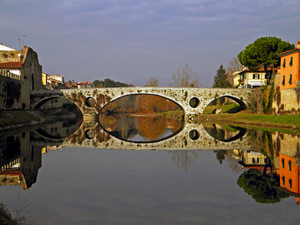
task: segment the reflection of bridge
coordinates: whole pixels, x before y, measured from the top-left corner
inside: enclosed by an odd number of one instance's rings
[[[204,88],[185,88],[141,87],[130,87],[125,88],[119,87],[121,88],[104,88],[82,89],[66,89],[51,91],[37,91],[32,93],[32,108],[37,109],[46,102],[55,98],[61,97],[65,97],[70,101],[76,104],[84,114],[99,113],[102,107],[108,103],[123,96],[137,94],[143,94],[158,95],[173,101],[180,105],[184,110],[186,114],[202,113],[207,105],[214,100],[220,97],[227,97],[233,99],[241,105],[244,106],[250,101],[251,90],[247,89],[234,89]]]
[[[210,136],[206,131],[202,125],[186,124],[182,131],[172,137],[152,143],[135,143],[122,140],[110,135],[100,128],[99,123],[95,124],[83,123],[79,129],[74,134],[70,136],[64,141],[63,146],[70,147],[85,147],[90,148],[113,149],[136,150],[215,150],[250,149],[250,141],[248,136],[244,132],[244,136],[236,138],[231,141],[221,141]]]

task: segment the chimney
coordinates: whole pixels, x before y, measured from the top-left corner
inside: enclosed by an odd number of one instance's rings
[[[300,49],[300,41],[298,41],[297,44],[297,48]]]

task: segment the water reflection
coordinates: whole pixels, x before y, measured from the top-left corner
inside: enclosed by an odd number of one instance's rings
[[[56,146],[62,145],[65,137],[77,130],[80,124],[80,120],[73,119],[68,122],[64,121],[57,121],[52,123],[46,124],[42,127],[35,129],[24,128],[20,130],[10,131],[1,134],[0,139],[0,186],[7,185],[14,185],[21,186],[24,190],[29,188],[36,182],[39,169],[41,168],[41,155],[46,152],[47,146],[54,148]]]
[[[244,128],[239,127],[235,126],[222,125],[218,124],[204,124],[204,127],[207,132],[214,138],[221,141],[226,142],[230,142],[238,139],[243,137],[245,134],[247,130]]]
[[[163,117],[159,115],[134,115],[122,114],[118,114],[113,116],[104,115],[100,115],[100,119],[101,127],[107,132],[111,135],[122,140],[127,141],[139,143],[139,142],[143,143],[159,141],[171,137],[175,135],[182,130],[183,126],[183,121],[176,119]]]
[[[62,121],[46,124],[39,128],[23,130],[0,135],[0,161],[1,165],[0,176],[0,185],[18,185],[25,189],[29,188],[36,182],[38,172],[42,165],[41,156],[51,150],[61,148],[68,143],[73,143],[76,147],[87,140],[98,148],[97,143],[103,143],[100,148],[105,148],[106,144],[112,140],[112,134],[123,140],[135,142],[143,141],[144,142],[162,139],[166,136],[161,136],[166,130],[171,133],[175,133],[180,130],[182,125],[180,121],[172,118],[145,117],[120,114],[112,116],[103,114],[100,119],[103,123],[89,124],[83,123],[79,120]],[[259,203],[276,203],[289,196],[295,196],[297,205],[300,200],[300,155],[299,134],[292,134],[251,130],[213,124],[204,126],[204,132],[208,132],[213,137],[214,141],[209,141],[220,146],[217,140],[226,141],[231,140],[240,134],[246,132],[250,142],[249,147],[242,149],[223,150],[222,147],[214,151],[218,162],[229,166],[234,171],[240,175],[236,184]],[[175,166],[187,173],[201,158],[201,152],[195,150],[189,151],[184,143],[188,140],[181,140],[180,148],[169,151],[170,158]],[[114,142],[119,149],[123,148],[122,142]],[[147,124],[157,127],[158,131],[149,129]],[[197,140],[190,140],[191,144],[198,145]],[[162,146],[161,150],[169,150],[169,146]],[[102,126],[107,130],[103,131]],[[203,136],[203,132],[198,135]]]

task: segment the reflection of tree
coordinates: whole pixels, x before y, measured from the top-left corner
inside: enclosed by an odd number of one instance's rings
[[[227,151],[228,150],[217,150],[213,152],[217,153],[216,154],[216,158],[219,163],[222,164],[226,157]]]
[[[18,214],[14,215],[11,214],[5,206],[1,203],[0,204],[0,224],[9,225],[27,224],[26,218],[23,216],[19,216]]]
[[[172,155],[171,158],[172,160],[178,168],[183,169],[186,173],[190,167],[194,164],[199,157],[198,152],[196,151],[180,150],[176,150],[178,151],[170,151],[171,155]]]
[[[265,174],[263,174],[256,170],[252,169],[251,169],[241,174],[237,181],[237,183],[247,194],[251,195],[254,200],[259,203],[275,203],[279,202],[282,198],[288,198],[286,197],[290,196],[283,192],[278,189],[279,185],[279,177],[275,175],[274,176],[270,176]]]
[[[135,121],[136,128],[142,136],[149,139],[150,140],[156,140],[165,132],[166,126],[166,121],[164,118],[160,117],[142,117],[140,118],[136,118]]]

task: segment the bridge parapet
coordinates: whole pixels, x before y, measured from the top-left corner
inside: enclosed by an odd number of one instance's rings
[[[103,88],[81,89],[64,89],[60,91],[66,96],[68,100],[74,102],[83,112],[83,114],[92,110],[96,113],[100,112],[101,108],[105,106],[106,104],[126,95],[143,94],[157,95],[173,101],[179,104],[184,109],[186,114],[202,113],[207,105],[214,100],[220,97],[227,97],[235,100],[241,105],[246,105],[250,100],[251,90],[247,89],[230,89],[208,88],[182,88],[160,87],[127,87],[125,88],[122,87],[118,88]]]

